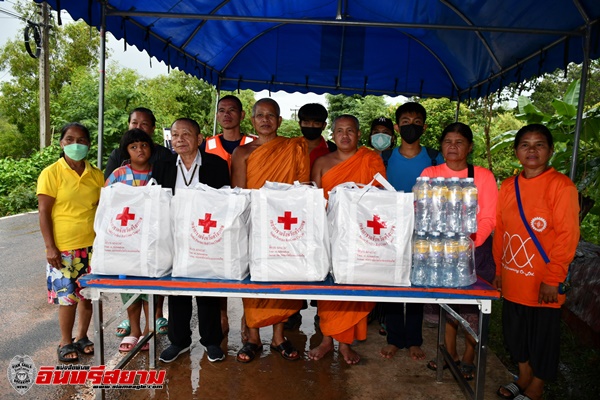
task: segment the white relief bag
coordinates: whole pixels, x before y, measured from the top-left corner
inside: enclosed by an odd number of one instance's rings
[[[283,183],[268,182],[260,189],[251,192],[250,256],[250,275],[252,281],[322,281],[328,275],[330,268],[329,238],[326,215],[326,203],[322,189],[296,182],[292,185]]]
[[[159,277],[169,274],[172,268],[173,246],[170,224],[170,203],[172,196],[170,190],[166,190],[152,180],[147,186],[130,186],[119,182],[102,189],[94,223],[96,235],[93,246],[92,265],[92,273],[104,275],[124,275],[150,277]]]
[[[198,182],[193,189],[178,189],[172,201],[172,227],[174,234],[175,251],[172,276],[209,279],[242,280],[249,275],[248,256],[248,232],[247,223],[249,216],[250,190],[226,187],[217,189]]]
[[[370,184],[361,186],[351,182],[338,185],[329,193],[328,216],[331,235],[332,261],[333,278],[336,283],[399,286],[409,286],[412,256],[412,234],[414,225],[413,194],[398,192],[378,173]],[[384,186],[383,190],[371,185],[375,180]]]

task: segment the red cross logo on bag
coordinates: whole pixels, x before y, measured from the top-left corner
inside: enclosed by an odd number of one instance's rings
[[[135,218],[135,214],[130,214],[129,211],[129,207],[124,207],[124,208],[122,213],[117,215],[116,220],[120,220],[121,222],[121,226],[126,226],[128,225],[128,221],[133,221]]]
[[[291,230],[291,226],[292,224],[296,224],[298,223],[298,219],[296,217],[292,217],[292,213],[289,211],[285,211],[283,217],[278,217],[278,223],[282,223],[284,226],[284,230]]]
[[[382,229],[387,228],[385,222],[381,221],[379,216],[378,215],[374,215],[372,220],[368,220],[367,223],[367,227],[369,227],[373,229],[373,234],[379,235],[381,230]]]
[[[199,219],[198,224],[198,225],[203,227],[203,233],[208,233],[210,232],[210,228],[215,227],[216,227],[217,223],[217,221],[211,219],[212,215],[211,213],[205,213],[205,215],[204,219]]]

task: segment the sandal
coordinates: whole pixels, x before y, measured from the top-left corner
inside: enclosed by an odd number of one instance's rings
[[[160,334],[167,334],[168,332],[168,321],[167,319],[163,317],[159,317],[155,322],[155,331]]]
[[[139,340],[137,337],[133,336],[127,336],[125,337],[124,337],[119,346],[119,351],[122,352],[128,352],[132,350],[138,342]]]
[[[471,381],[474,379],[475,375],[476,366],[473,364],[469,364],[461,363],[459,367],[464,379],[467,381]]]
[[[86,336],[73,343],[74,347],[80,352],[85,355],[93,355],[94,353],[94,347],[93,349],[94,343]],[[91,346],[93,350],[85,352],[85,349]]]
[[[499,387],[496,393],[500,398],[508,400],[511,400],[522,394],[522,390],[516,383],[512,382],[505,385]],[[500,390],[504,389],[510,393],[509,395],[503,394]]]
[[[77,349],[74,345],[73,343],[68,343],[62,347],[58,344],[57,353],[59,361],[64,362],[75,362],[79,360]],[[75,353],[76,357],[72,358],[65,356]]]
[[[263,346],[261,343],[260,345],[249,342],[246,342],[242,348],[238,352],[236,358],[237,361],[243,363],[248,363],[254,360],[256,355],[263,350]],[[249,358],[247,359],[240,358],[240,355],[245,355]]]
[[[272,351],[277,352],[285,359],[291,361],[296,360],[300,358],[300,354],[290,341],[286,339],[285,341],[280,344],[281,345],[276,346],[272,344],[270,347]],[[291,355],[296,351],[296,356]]]
[[[126,319],[121,322],[117,327],[116,336],[119,337],[125,337],[130,335],[131,331],[130,323],[128,319]],[[125,331],[123,332],[118,331],[120,330],[120,329]]]
[[[144,343],[140,350],[143,351],[148,351],[150,346],[150,344],[148,340],[146,343]],[[142,340],[145,336],[143,335],[139,338],[138,342]]]
[[[433,360],[430,360],[426,365],[427,368],[434,371],[437,371],[437,362],[434,358]],[[458,368],[459,366],[460,368],[461,364],[460,360],[455,360],[454,363]],[[450,366],[446,363],[448,362],[444,362],[443,369],[444,370],[448,369],[449,367]]]

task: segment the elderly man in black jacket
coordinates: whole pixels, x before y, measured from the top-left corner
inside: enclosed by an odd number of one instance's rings
[[[199,145],[202,141],[202,137],[198,123],[190,118],[180,118],[173,123],[171,127],[172,145],[178,157],[174,160],[166,160],[157,162],[153,167],[152,176],[164,187],[172,188],[175,194],[178,189],[192,187],[198,182],[217,188],[230,184],[228,162],[215,155],[200,150]],[[160,360],[167,363],[174,361],[181,354],[190,350],[191,342],[191,333],[190,322],[192,315],[192,296],[169,296],[168,306],[169,312],[168,335],[171,345],[161,353]],[[219,298],[197,296],[200,342],[206,349],[208,359],[212,362],[224,360],[225,356],[220,346],[223,336],[220,319]]]

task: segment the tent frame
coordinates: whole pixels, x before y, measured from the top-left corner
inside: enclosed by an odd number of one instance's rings
[[[342,10],[342,0],[338,0],[336,20],[279,18],[275,17],[253,17],[233,15],[198,14],[133,11],[116,10],[108,7],[106,1],[101,1],[100,48],[100,61],[98,127],[98,167],[102,168],[104,121],[105,65],[106,55],[106,16],[129,17],[147,17],[181,19],[208,20],[217,20],[282,24],[324,25],[341,26],[395,28],[410,29],[428,29],[462,31],[487,32],[560,35],[561,38],[514,64],[492,75],[486,80],[480,82],[467,89],[459,90],[454,83],[457,94],[457,101],[456,117],[458,118],[460,100],[463,95],[470,95],[473,89],[477,88],[479,94],[483,85],[490,85],[493,80],[514,69],[518,69],[519,65],[542,54],[548,49],[572,37],[582,37],[584,46],[579,99],[577,110],[573,150],[569,176],[574,181],[576,174],[578,150],[581,135],[583,110],[588,78],[590,58],[591,27],[592,23],[578,0],[573,1],[585,22],[583,26],[570,31],[547,29],[538,29],[503,27],[476,26],[463,16],[467,26],[449,25],[350,21],[343,19]],[[188,57],[183,49],[187,42],[180,48],[175,46],[170,42],[149,31],[154,37]],[[219,98],[222,79],[229,80],[233,79],[219,77],[217,87],[217,95]],[[195,59],[191,59],[206,68],[219,74],[215,69]],[[215,117],[213,132],[216,132],[216,112]],[[482,42],[489,49],[484,39],[480,36]],[[367,94],[366,88],[363,95]],[[133,19],[129,20],[137,24]],[[443,0],[450,7],[452,6]]]

